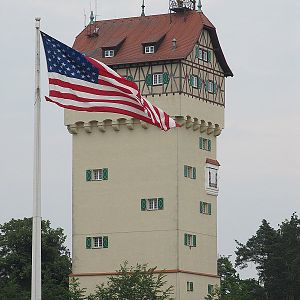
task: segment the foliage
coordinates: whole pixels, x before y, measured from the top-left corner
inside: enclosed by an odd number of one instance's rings
[[[0,299],[7,300],[14,300],[12,299],[25,300],[30,299],[31,283],[31,264],[32,224],[32,218],[25,218],[17,220],[13,219],[6,223],[0,226]],[[51,229],[49,221],[42,221],[42,298],[49,300],[63,300],[68,298],[68,275],[71,270],[71,262],[69,252],[63,244],[66,238],[61,228]]]
[[[249,263],[255,263],[260,280],[264,285],[268,299],[277,299],[300,300],[300,221],[297,215],[293,214],[290,220],[285,220],[276,231],[265,219],[255,234],[244,244],[237,242],[238,245],[236,253],[236,266],[242,268],[246,268]]]
[[[169,300],[173,292],[173,287],[171,286],[165,289],[163,288],[166,283],[164,279],[166,275],[160,273],[156,274],[155,272],[156,268],[148,268],[147,265],[143,265],[137,264],[134,268],[133,266],[129,267],[127,262],[125,262],[118,271],[119,275],[117,276],[110,276],[106,285],[98,285],[94,295],[92,295],[87,299],[92,300],[120,300],[118,299],[127,300]]]
[[[85,296],[86,288],[80,288],[80,286],[79,279],[77,278],[72,277],[69,283],[69,300],[83,300],[87,298]]]

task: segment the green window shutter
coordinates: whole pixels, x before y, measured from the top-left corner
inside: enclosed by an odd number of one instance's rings
[[[86,237],[86,249],[91,249],[92,247],[92,238],[90,237]]]
[[[203,149],[203,139],[201,136],[199,139],[199,148],[202,149]]]
[[[92,179],[92,170],[86,170],[86,181],[91,181]]]
[[[108,236],[103,236],[103,248],[108,248],[109,244],[108,240]]]
[[[164,208],[164,199],[162,198],[158,198],[158,210],[163,210]]]
[[[210,80],[206,80],[205,83],[205,87],[206,91],[208,91],[209,81]]]
[[[193,167],[193,179],[196,179],[196,169],[197,168]]]
[[[188,166],[186,165],[184,165],[184,177],[187,177],[188,175]]]
[[[196,58],[199,58],[199,46],[197,44],[196,49]]]
[[[214,94],[216,94],[218,89],[217,85],[218,84],[214,82],[213,85],[213,90]]]
[[[204,213],[204,202],[202,201],[200,201],[200,213]]]
[[[208,140],[208,144],[206,145],[208,145],[208,149],[206,150],[211,151],[211,140]]]
[[[108,168],[103,168],[103,180],[108,180]]]
[[[196,247],[196,235],[193,235],[193,247]]]
[[[169,77],[169,73],[165,73],[167,72],[163,73],[163,82],[164,84],[168,84],[170,79]]]
[[[201,89],[202,87],[202,79],[198,77],[198,89]]]
[[[211,51],[208,51],[208,62],[211,62],[212,56],[212,55]]]
[[[147,202],[146,199],[141,199],[141,211],[146,211],[147,206]]]
[[[152,86],[153,84],[153,75],[151,74],[147,74],[146,78],[146,82],[147,86]]]
[[[189,76],[189,85],[192,86],[193,86],[193,76],[191,73]]]
[[[213,285],[209,284],[208,285],[208,294],[212,294],[213,292]]]
[[[193,291],[194,290],[193,286],[193,282],[190,282],[190,291]]]
[[[212,204],[210,203],[208,203],[208,214],[211,215],[212,213]]]
[[[184,245],[187,246],[188,244],[188,234],[185,233],[184,236]]]
[[[133,76],[129,75],[125,78],[129,81],[134,81],[134,80]]]

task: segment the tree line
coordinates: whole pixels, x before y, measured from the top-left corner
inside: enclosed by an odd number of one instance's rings
[[[293,214],[289,220],[285,220],[275,229],[264,219],[255,234],[244,243],[237,241],[234,263],[229,256],[223,256],[218,259],[218,274],[220,278],[220,286],[216,286],[211,294],[207,295],[206,300],[300,300],[300,220],[297,214]],[[70,252],[64,245],[66,238],[61,228],[53,229],[49,221],[42,220],[42,298],[49,300],[113,300],[117,299],[128,300],[138,300],[142,299],[165,300],[173,299],[173,287],[168,285],[164,274],[156,274],[155,269],[144,265],[129,266],[126,262],[120,267],[119,276],[111,276],[106,284],[99,285],[92,295],[86,295],[86,289],[80,286],[78,279],[74,278],[70,280],[68,276],[71,272],[71,263]],[[31,287],[31,242],[32,218],[25,218],[17,220],[13,219],[6,223],[0,225],[0,300],[29,300]],[[241,279],[237,269],[246,269],[252,263],[257,269],[257,278]]]

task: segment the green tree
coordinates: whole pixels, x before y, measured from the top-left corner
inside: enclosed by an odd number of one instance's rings
[[[17,220],[13,219],[6,223],[0,226],[0,299],[7,300],[14,300],[12,299],[25,300],[30,299],[31,281],[31,264],[32,224],[32,218],[25,218]],[[44,299],[51,300],[63,300],[68,299],[68,276],[71,270],[71,262],[69,252],[64,244],[66,238],[61,228],[53,229],[50,226],[50,222],[42,220],[42,295]]]
[[[249,263],[254,263],[258,272],[259,278],[264,285],[268,299],[289,300],[300,300],[300,221],[297,215],[293,214],[290,220],[285,220],[276,231],[265,219],[255,234],[244,244],[237,242],[238,245],[236,253],[236,265],[242,269],[247,267]]]
[[[69,283],[69,300],[82,300],[87,299],[85,296],[86,288],[81,288],[80,286],[79,279],[77,278],[72,277]]]
[[[228,257],[223,256],[218,259],[218,274],[220,277],[220,287],[215,286],[213,293],[206,297],[207,300],[266,300],[265,295],[264,288],[260,286],[257,280],[253,279],[242,280]]]
[[[148,268],[147,265],[142,265],[138,264],[134,267],[128,267],[128,263],[126,261],[118,271],[119,275],[117,276],[110,276],[106,285],[98,285],[94,295],[92,295],[87,299],[94,300],[120,300],[118,299],[127,300],[169,300],[173,299],[170,297],[173,293],[173,286],[163,289],[166,282],[164,279],[166,275],[160,273],[156,274],[155,272],[156,268]]]

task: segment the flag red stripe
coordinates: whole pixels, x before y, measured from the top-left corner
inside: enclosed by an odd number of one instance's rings
[[[106,103],[113,103],[126,105],[132,107],[141,111],[144,112],[144,110],[141,105],[130,102],[123,100],[109,100],[98,98],[100,99],[92,99],[80,97],[74,94],[68,93],[63,93],[58,91],[52,90],[50,90],[49,95],[50,97],[54,97],[66,99],[73,100],[80,102],[87,102],[100,103],[100,102],[105,104]]]
[[[98,112],[105,112],[121,114],[130,116],[134,118],[138,119],[151,124],[150,119],[141,115],[125,110],[117,108],[105,107],[96,107],[98,106],[90,107],[88,108],[62,104],[59,102],[53,100],[46,96],[45,95],[45,99],[49,102],[55,103],[56,104],[61,107],[68,109],[76,110],[79,111]]]
[[[59,86],[64,88],[68,88],[72,90],[76,90],[78,91],[96,95],[117,96],[124,96],[131,99],[136,100],[136,98],[129,95],[127,94],[132,92],[128,91],[130,90],[123,89],[124,93],[116,91],[109,91],[101,90],[87,86],[76,84],[62,80],[55,78],[49,78],[49,84],[51,84]],[[103,86],[104,85],[115,87],[114,85],[103,82]]]

